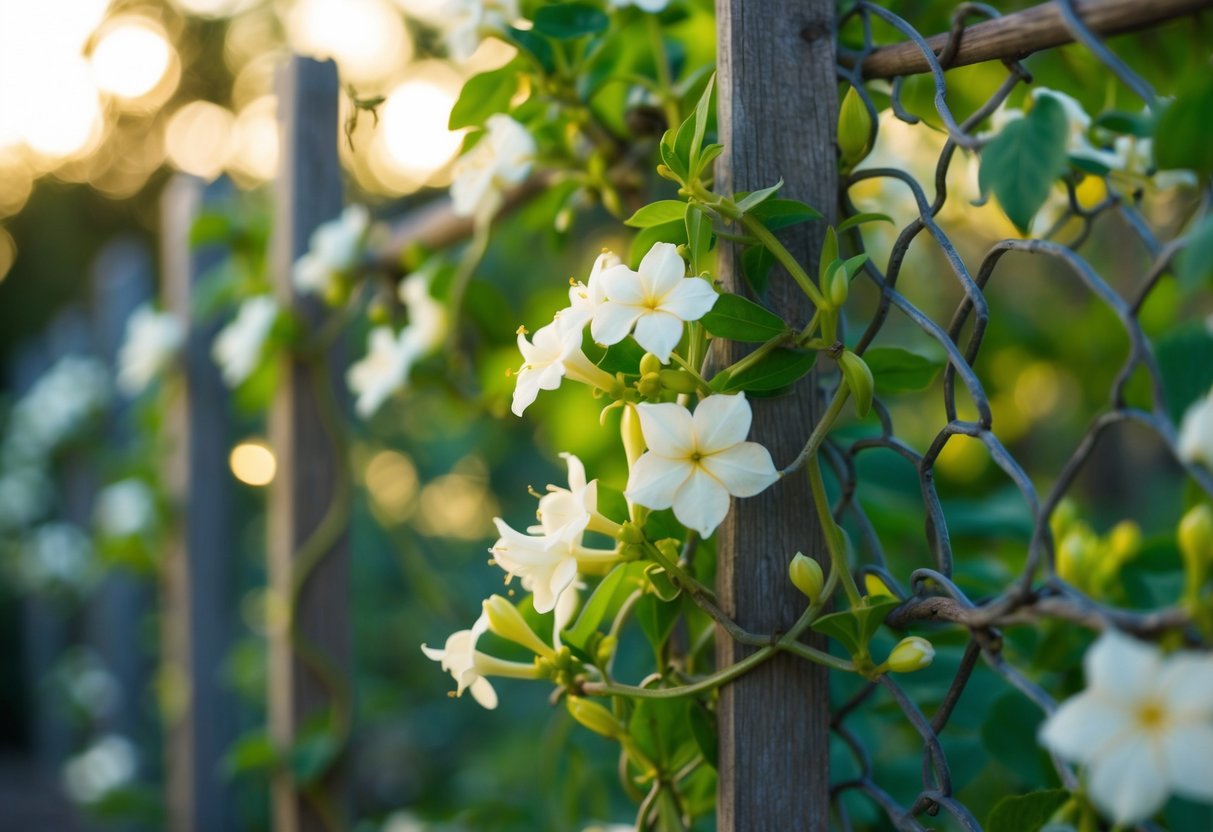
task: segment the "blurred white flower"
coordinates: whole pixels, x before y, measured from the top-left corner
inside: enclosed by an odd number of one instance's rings
[[[146,482],[136,478],[129,478],[108,485],[98,493],[94,506],[94,518],[98,529],[104,536],[117,538],[133,536],[146,531],[154,525],[156,518],[155,496]]]
[[[681,405],[673,403],[641,403],[636,406],[648,451],[636,462],[630,473],[625,495],[629,500],[652,509],[672,508],[677,519],[706,539],[725,518],[729,507],[729,495],[740,497],[753,496],[773,484],[779,477],[768,451],[757,443],[745,441],[752,419],[751,407],[743,395],[710,395],[699,403],[693,414]]]
[[[83,752],[69,759],[64,765],[63,774],[65,788],[71,798],[78,803],[94,803],[110,792],[129,783],[134,777],[137,764],[136,750],[131,742],[124,737],[112,734],[101,737]]]
[[[348,368],[346,378],[349,389],[356,394],[355,411],[360,417],[367,418],[374,414],[393,393],[404,385],[412,366],[421,355],[409,335],[408,327],[396,334],[391,327],[383,326],[372,329],[368,337],[368,353]]]
[[[457,215],[474,218],[477,223],[483,224],[489,222],[502,206],[506,190],[523,182],[529,174],[537,149],[534,139],[522,124],[504,114],[495,114],[486,121],[487,132],[473,148],[455,162],[450,190],[453,210]]]
[[[518,0],[448,0],[444,5],[444,16],[448,23],[446,31],[446,43],[451,57],[458,62],[467,61],[477,49],[486,34],[502,30],[520,16]]]
[[[392,813],[384,820],[379,832],[425,832],[426,827],[414,814],[404,811],[397,811]]]
[[[500,518],[494,518],[500,537],[490,550],[497,564],[510,575],[523,578],[525,588],[532,592],[535,610],[544,614],[555,609],[562,594],[574,584],[581,563],[597,567],[618,561],[618,553],[612,550],[599,550],[581,546],[581,534],[570,538],[548,535],[532,536],[516,531]]]
[[[1196,172],[1189,170],[1172,170],[1156,171],[1153,150],[1153,139],[1119,136],[1114,140],[1114,150],[1116,157],[1115,169],[1137,176],[1148,176],[1155,187],[1162,189],[1178,187],[1196,188],[1199,182]]]
[[[532,341],[527,340],[523,331],[517,334],[517,343],[524,360],[516,375],[516,384],[510,410],[519,417],[536,399],[540,390],[556,390],[565,377],[608,391],[615,381],[610,375],[592,363],[581,350],[582,334],[578,328],[566,329],[561,318],[557,319],[533,333]]]
[[[184,338],[184,329],[174,315],[168,312],[158,312],[146,303],[134,311],[127,322],[125,337],[118,354],[117,385],[124,393],[134,396],[141,392],[170,365],[182,345]]]
[[[410,275],[402,281],[398,290],[400,299],[407,311],[408,321],[406,328],[409,332],[409,338],[420,353],[425,355],[435,350],[442,345],[449,331],[449,317],[445,305],[432,296],[433,271],[429,269],[422,269]]]
[[[476,651],[477,640],[488,630],[488,616],[483,612],[471,629],[459,631],[449,636],[441,650],[422,644],[421,649],[428,658],[439,662],[443,670],[450,673],[457,685],[455,696],[462,696],[464,691],[470,689],[474,699],[482,706],[490,710],[496,708],[498,700],[495,690],[485,677],[491,676],[532,679],[538,678],[538,670],[535,664],[507,661]]]
[[[622,264],[606,269],[600,277],[607,300],[596,307],[591,324],[591,334],[595,341],[607,345],[618,343],[634,330],[635,341],[666,364],[682,336],[684,322],[698,320],[712,308],[719,296],[711,284],[699,278],[686,278],[686,265],[672,243],[656,243],[644,257],[635,272]]]
[[[49,508],[53,493],[53,487],[44,470],[39,466],[23,463],[4,471],[0,478],[0,531],[20,529],[30,525],[44,515]]]
[[[236,387],[246,380],[256,368],[279,312],[278,304],[271,295],[260,295],[248,298],[242,302],[235,318],[217,334],[212,349],[212,356],[220,367],[224,381],[230,387]]]
[[[662,11],[669,5],[669,0],[610,0],[611,7],[615,9],[633,6],[649,13],[657,13]]]
[[[95,566],[92,545],[87,535],[72,523],[54,521],[42,524],[33,530],[23,543],[19,568],[21,578],[24,584],[34,590],[43,590],[61,588],[79,590],[87,587],[95,576]]]
[[[1182,651],[1165,658],[1157,648],[1108,629],[1091,647],[1083,659],[1088,689],[1064,702],[1041,727],[1040,742],[1063,758],[1086,765],[1087,792],[1098,808],[1121,826],[1148,819],[1162,807],[1171,792],[1194,800],[1213,802],[1213,778],[1208,775],[1213,754],[1213,656]]]
[[[556,313],[556,318],[566,331],[582,331],[591,320],[600,305],[605,302],[606,298],[601,279],[601,272],[622,264],[619,256],[605,249],[596,259],[586,283],[573,282],[568,291],[570,306]]]
[[[1201,464],[1213,471],[1213,390],[1191,405],[1184,414],[1180,428],[1178,443],[1178,454],[1183,461],[1194,464]]]
[[[19,457],[28,462],[37,462],[80,431],[89,420],[108,404],[111,393],[110,373],[101,362],[91,357],[66,356],[52,366],[14,406],[6,440],[6,457]]]
[[[294,285],[300,292],[325,296],[334,286],[336,279],[356,267],[370,224],[370,213],[364,205],[348,205],[339,217],[317,227],[310,237],[308,250],[294,265],[292,277]]]

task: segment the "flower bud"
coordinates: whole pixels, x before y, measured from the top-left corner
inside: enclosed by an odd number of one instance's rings
[[[831,272],[828,282],[827,289],[830,302],[835,309],[841,308],[846,302],[849,292],[849,286],[850,280],[845,267],[840,264]]]
[[[843,162],[849,169],[860,161],[869,153],[872,118],[862,98],[854,87],[850,87],[841,104],[838,122],[837,135],[838,144]]]
[[[897,595],[885,582],[880,576],[872,573],[864,573],[864,582],[866,593],[869,598],[889,598],[896,599]]]
[[[1213,561],[1213,509],[1207,504],[1200,504],[1189,510],[1181,520],[1178,531],[1178,543],[1186,565],[1191,569],[1198,567],[1203,568]]]
[[[928,667],[932,662],[935,655],[935,650],[932,644],[924,638],[917,636],[912,636],[904,639],[896,645],[890,654],[886,662],[890,671],[901,673],[914,672]]]
[[[849,388],[854,401],[856,412],[860,418],[864,418],[870,410],[874,393],[874,380],[870,369],[864,360],[855,353],[845,350],[838,360],[844,380]]]
[[[612,713],[603,706],[582,697],[571,696],[567,697],[567,709],[574,719],[583,726],[594,732],[611,739],[616,739],[624,734],[624,726]]]
[[[554,653],[553,649],[539,638],[512,603],[507,599],[498,595],[494,595],[483,602],[483,609],[488,621],[490,631],[499,636],[522,646],[543,657],[551,657]]]
[[[645,443],[638,414],[636,408],[630,404],[625,406],[621,420],[621,435],[629,470],[645,451]]]
[[[697,388],[698,382],[691,374],[680,370],[668,369],[662,369],[659,374],[663,387],[676,393],[693,393]]]
[[[798,551],[791,561],[788,568],[790,581],[809,599],[810,604],[816,604],[820,598],[824,583],[824,575],[821,565],[815,560]]]
[[[644,396],[652,398],[658,396],[662,391],[663,387],[660,375],[656,372],[651,372],[643,375],[638,381],[636,385],[638,391]]]
[[[1121,564],[1133,558],[1140,550],[1142,535],[1140,527],[1130,519],[1119,523],[1109,532],[1107,541],[1110,552],[1117,564]]]
[[[660,372],[663,366],[659,358],[651,353],[645,353],[639,363],[639,371],[642,376]]]

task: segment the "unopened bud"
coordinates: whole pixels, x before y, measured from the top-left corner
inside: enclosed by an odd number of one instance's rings
[[[522,646],[543,657],[550,657],[554,655],[553,649],[539,638],[512,603],[502,596],[492,595],[483,602],[482,606],[492,632],[499,636]]]
[[[824,575],[821,565],[815,560],[798,551],[789,564],[789,577],[791,581],[808,599],[811,604],[815,604],[819,601],[824,584]]]
[[[669,369],[662,369],[659,374],[662,386],[667,389],[677,393],[692,393],[697,389],[698,383],[690,373],[679,370]]]
[[[1178,532],[1178,543],[1186,564],[1191,568],[1199,566],[1203,568],[1213,561],[1213,509],[1207,504],[1200,504],[1189,510],[1181,520]]]
[[[914,672],[928,667],[932,662],[935,655],[935,650],[932,644],[924,638],[917,636],[912,636],[904,639],[895,646],[888,658],[886,664],[891,671],[901,673]]]
[[[643,396],[650,397],[655,397],[659,395],[663,388],[661,377],[657,372],[650,372],[643,375],[638,381],[636,385],[637,389]]]
[[[610,739],[616,739],[624,734],[624,726],[612,713],[603,706],[582,697],[571,696],[567,697],[567,710],[578,723],[592,731]]]
[[[621,435],[629,470],[644,452],[646,447],[637,410],[634,405],[628,404],[624,408],[621,420]]]
[[[1127,520],[1119,523],[1108,533],[1108,544],[1113,558],[1119,563],[1123,563],[1134,557],[1140,549],[1142,538],[1141,528],[1135,522]]]
[[[827,287],[829,299],[834,308],[838,309],[845,305],[849,292],[849,285],[850,281],[846,269],[840,264],[832,272],[829,278]]]
[[[857,415],[861,418],[865,417],[871,408],[874,392],[874,380],[870,369],[864,360],[853,352],[845,351],[838,360],[843,377],[853,397]]]
[[[869,153],[872,119],[867,107],[855,88],[851,87],[844,97],[840,109],[837,132],[838,145],[843,161],[848,168],[853,167]]]
[[[651,353],[645,353],[639,363],[639,369],[641,376],[660,372],[663,366],[659,358]]]
[[[864,573],[864,583],[867,596],[873,598],[879,598],[883,597],[896,598],[896,594],[885,582],[880,576],[872,573]]]

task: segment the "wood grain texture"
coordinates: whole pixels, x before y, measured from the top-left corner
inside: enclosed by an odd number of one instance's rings
[[[726,191],[752,190],[786,180],[781,196],[801,199],[831,217],[837,202],[835,40],[833,0],[717,0],[719,135],[726,148],[717,167],[717,187]],[[719,705],[719,759],[718,829],[724,832],[782,832],[793,829],[814,832],[828,827],[828,780],[829,712],[827,679],[821,667],[783,655],[723,688]],[[787,565],[796,551],[819,554],[825,550],[806,478],[796,474],[754,498],[738,501],[718,534],[718,596],[725,610],[752,632],[775,632],[790,629],[807,603],[787,579]],[[768,447],[778,467],[792,461],[811,432],[815,417],[811,378],[800,383],[791,396],[754,400],[751,438]],[[808,322],[812,305],[785,272],[772,274],[769,304],[790,320]],[[803,263],[817,263],[824,224],[812,222],[787,229],[780,238]],[[720,276],[726,289],[746,294],[735,253],[725,248],[720,259]],[[717,636],[717,661],[722,667],[751,652],[720,631]],[[750,350],[746,345],[722,343],[721,361],[731,362]]]
[[[194,251],[189,243],[192,226],[205,205],[227,196],[231,187],[223,180],[210,186],[195,177],[180,174],[167,184],[161,203],[162,270],[164,307],[185,327],[179,384],[170,389],[167,411],[170,451],[165,462],[165,478],[177,511],[177,521],[165,554],[162,590],[163,622],[163,672],[186,693],[180,709],[165,712],[167,828],[172,832],[223,832],[237,829],[231,779],[224,774],[221,763],[237,736],[235,697],[221,672],[234,639],[240,593],[232,516],[232,476],[227,464],[230,424],[229,395],[210,350],[221,320],[202,321],[193,313],[192,296],[202,276],[223,257],[222,249],[212,246]]]
[[[278,94],[282,140],[271,270],[279,301],[291,306],[313,329],[326,313],[318,299],[297,296],[291,280],[292,265],[307,249],[310,235],[317,226],[338,216],[342,209],[342,179],[337,148],[339,84],[335,64],[294,57],[279,75]],[[271,590],[281,599],[290,598],[296,552],[317,527],[332,498],[338,461],[323,428],[313,383],[331,384],[341,398],[344,352],[337,348],[328,358],[333,370],[331,378],[315,380],[308,363],[286,360],[270,414],[270,442],[278,458],[277,476],[271,489],[268,552]],[[296,618],[300,635],[338,667],[349,669],[350,653],[348,540],[343,536],[311,573],[299,596]],[[271,639],[270,730],[281,747],[288,747],[305,721],[331,705],[326,689],[294,653],[286,633],[277,631]],[[278,832],[311,832],[328,828],[285,773],[276,778],[273,790],[274,829]],[[329,794],[339,800],[344,788],[338,769],[325,785]]]
[[[958,47],[949,67],[963,66],[990,60],[1021,59],[1035,52],[1073,42],[1074,38],[1067,27],[1056,2],[1047,2],[997,19],[975,23],[964,30]],[[1213,0],[1075,0],[1075,7],[1084,24],[1097,34],[1107,36],[1150,27],[1169,20],[1213,7]],[[930,66],[920,47],[910,41],[874,50],[863,62],[862,73],[865,78],[886,78],[930,72]],[[940,33],[925,40],[937,56],[948,43],[949,33]]]

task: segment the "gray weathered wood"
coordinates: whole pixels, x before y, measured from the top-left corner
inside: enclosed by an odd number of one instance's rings
[[[318,225],[339,215],[342,208],[342,187],[338,151],[338,80],[335,64],[294,57],[279,76],[278,95],[282,141],[271,271],[278,297],[314,326],[325,316],[318,300],[297,296],[291,281],[292,263],[307,250],[309,236]],[[271,589],[280,600],[291,598],[298,551],[320,523],[333,497],[339,461],[324,428],[313,385],[322,384],[340,392],[342,354],[338,348],[327,357],[333,371],[328,378],[316,379],[310,365],[300,360],[286,361],[271,412],[270,442],[278,458],[278,473],[271,491],[268,553]],[[338,668],[348,668],[350,657],[348,609],[349,566],[347,541],[343,533],[311,572],[298,597],[295,619],[299,635]],[[277,629],[271,639],[270,718],[272,734],[281,747],[289,747],[308,718],[331,708],[330,692],[293,650],[288,634]],[[325,821],[285,772],[275,779],[273,792],[274,828],[280,832],[327,829]],[[322,786],[340,806],[343,789],[339,768]]]
[[[717,0],[719,135],[726,148],[717,166],[717,186],[730,191],[755,189],[786,180],[781,196],[803,200],[831,217],[837,201],[835,128],[837,110],[833,0]],[[828,828],[829,703],[826,674],[820,667],[789,656],[780,656],[722,689],[718,712],[720,729],[718,827],[721,832],[817,832]],[[737,502],[718,535],[718,595],[723,608],[744,627],[757,633],[787,630],[804,610],[805,600],[787,579],[787,564],[798,549],[822,557],[825,548],[805,476],[798,473],[756,497]],[[753,401],[754,420],[751,438],[769,448],[778,466],[790,462],[806,441],[816,416],[810,378],[787,397]],[[773,274],[769,296],[773,307],[792,320],[808,321],[813,307],[786,273]],[[823,223],[796,225],[779,236],[801,263],[817,264]],[[724,251],[719,270],[726,289],[746,292],[734,253]],[[722,667],[752,652],[718,631],[717,660]],[[728,343],[721,358],[727,364],[750,348]]]
[[[167,828],[173,832],[221,832],[238,828],[230,780],[221,770],[222,759],[236,738],[236,704],[232,690],[222,681],[222,668],[235,636],[239,587],[231,504],[232,478],[226,467],[230,425],[228,393],[211,355],[211,345],[221,321],[199,321],[191,305],[192,290],[223,254],[217,247],[191,250],[190,231],[203,206],[227,195],[231,189],[223,180],[209,187],[196,178],[180,174],[168,183],[161,202],[162,288],[165,309],[174,314],[185,329],[178,383],[169,384],[166,420],[170,449],[165,465],[165,479],[173,499],[177,520],[164,556],[163,583],[162,671],[185,691],[179,709],[165,714]]]

